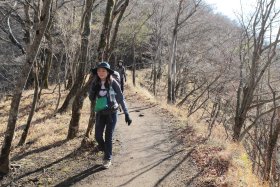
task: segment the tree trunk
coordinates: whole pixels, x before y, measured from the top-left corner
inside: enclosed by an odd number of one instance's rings
[[[176,55],[177,31],[177,22],[173,31],[171,47],[171,54],[169,63],[168,68],[168,88],[167,103],[171,104],[175,103],[175,94],[174,96],[175,81],[174,79],[176,75],[176,64],[175,59]],[[179,19],[178,17],[177,19]]]
[[[46,49],[46,54],[47,56],[45,64],[43,71],[42,82],[42,88],[47,89],[48,89],[49,85],[49,81],[48,80],[51,67],[53,58],[52,59],[53,54],[52,49]]]
[[[176,101],[175,89],[176,79],[177,74],[176,71],[176,59],[177,39],[179,30],[183,27],[182,24],[184,23],[193,16],[197,9],[197,8],[201,2],[202,1],[193,1],[193,4],[188,1],[180,0],[178,2],[178,8],[175,16],[175,20],[173,29],[172,34],[171,47],[170,54],[171,52],[170,59],[168,66],[168,88],[167,99],[167,103],[172,104],[174,104]],[[190,9],[189,13],[184,16],[185,17],[181,18],[183,10],[187,8],[186,7],[190,8]]]
[[[247,114],[250,109],[252,109],[252,102],[255,96],[255,91],[259,84],[259,83],[267,69],[271,64],[276,54],[276,48],[279,42],[280,30],[278,28],[277,34],[272,36],[272,32],[268,28],[274,26],[275,18],[279,16],[279,12],[274,12],[273,10],[275,6],[275,0],[268,1],[260,0],[257,5],[255,12],[251,18],[249,18],[253,21],[248,24],[242,23],[246,38],[240,42],[240,62],[241,60],[240,80],[239,87],[237,93],[237,99],[235,119],[235,123],[233,127],[233,141],[241,141],[245,133],[254,125],[249,125],[250,128],[246,128],[241,135],[242,128],[246,120]],[[247,75],[242,75],[243,68],[245,71],[243,72],[248,72]],[[243,87],[243,81],[247,83]],[[269,36],[270,40],[266,40]],[[246,66],[249,69],[245,69]]]
[[[26,126],[23,132],[20,140],[18,144],[19,146],[23,146],[21,145],[25,144],[30,127],[31,126],[31,122],[35,112],[36,106],[38,99],[39,85],[38,74],[38,70],[35,61],[34,66],[34,74],[35,80],[34,82],[35,86],[33,100],[30,113],[29,114],[27,121]]]
[[[80,79],[79,81],[78,80],[75,85],[75,82],[74,84],[70,90],[70,91],[67,95],[62,105],[58,110],[58,111],[56,112],[61,113],[67,112],[66,111],[71,101],[74,97],[82,83]],[[80,83],[79,85],[77,82],[81,82]]]
[[[133,85],[136,86],[136,69],[135,54],[135,37],[136,37],[134,34],[133,39],[132,43],[133,41],[132,46],[132,52],[133,64],[132,67],[133,65],[132,69],[133,67],[132,72],[133,70],[132,75]]]
[[[75,97],[72,107],[72,114],[69,126],[67,138],[68,140],[77,137],[77,136],[79,129],[79,123],[81,114],[81,110],[83,106],[84,99],[86,98],[88,89],[89,89],[92,81],[92,77],[94,76],[90,76],[90,78],[84,87],[80,89]],[[90,1],[92,0],[87,0]]]
[[[153,73],[153,93],[156,97],[156,88],[158,77],[159,72],[157,72],[161,70],[159,68],[160,66],[160,60],[161,56],[160,58],[161,50],[161,42],[162,44],[161,39],[159,35],[157,38],[157,48],[154,60]]]
[[[10,160],[9,160],[12,143],[14,137],[14,133],[16,125],[18,114],[19,105],[23,90],[31,68],[37,55],[40,45],[41,41],[43,37],[50,18],[51,0],[44,0],[43,2],[41,15],[40,18],[40,22],[35,33],[34,40],[31,45],[27,47],[27,53],[25,65],[23,67],[20,75],[20,79],[18,79],[16,83],[15,88],[12,99],[6,131],[0,157],[0,172],[6,174],[9,172]]]
[[[97,51],[98,53],[98,61],[108,61],[109,56],[108,55],[108,51],[105,49],[108,49],[109,45],[109,43],[112,21],[113,9],[115,5],[115,1],[117,0],[107,0],[106,10],[103,22],[103,25],[100,37],[100,40]]]
[[[125,1],[122,5],[120,11],[117,13],[119,14],[117,18],[113,32],[112,37],[110,41],[110,45],[108,51],[108,53],[110,56],[115,46],[115,44],[116,40],[119,27],[121,21],[123,17],[125,11],[129,3],[129,0],[125,0]],[[113,15],[113,18],[117,16],[115,15]]]
[[[91,102],[91,108],[90,106],[91,111],[90,112],[90,116],[87,129],[86,132],[85,137],[90,138],[90,137],[92,133],[95,121],[95,112],[93,111],[95,107],[95,102],[93,102],[95,101]]]
[[[61,113],[65,112],[69,105],[71,100],[76,98],[72,98],[78,93],[80,88],[81,89],[85,79],[85,68],[87,63],[88,53],[88,49],[89,37],[91,29],[90,27],[91,15],[93,8],[93,4],[96,0],[87,0],[85,6],[86,6],[84,14],[84,19],[81,20],[81,24],[83,27],[83,31],[81,35],[81,46],[79,50],[81,52],[76,54],[80,54],[78,62],[79,62],[78,68],[75,79],[74,83],[63,104],[59,110],[57,112]]]
[[[71,90],[71,88],[73,84],[73,77],[71,75],[70,71],[70,67],[67,67],[65,72],[65,76],[64,81],[65,79],[64,84],[64,86],[66,90]],[[68,63],[70,63],[68,58],[67,56],[66,61],[68,60]]]
[[[156,90],[157,86],[156,88],[157,80],[157,72],[156,59],[154,59],[154,62],[152,72],[153,83],[152,88],[153,86],[153,95],[156,96]]]
[[[87,82],[85,86],[83,87],[81,82],[78,80],[84,80],[84,77],[85,65],[87,61],[88,55],[88,46],[90,33],[91,29],[90,25],[91,21],[91,16],[93,8],[94,0],[87,0],[86,2],[86,6],[84,14],[84,19],[82,23],[83,27],[83,30],[81,38],[81,55],[79,59],[80,64],[79,65],[77,80],[77,81],[74,82],[80,82],[80,86],[78,87],[78,91],[74,99],[74,101],[72,107],[72,113],[71,120],[69,126],[68,134],[67,139],[71,139],[77,136],[77,135],[79,128],[79,122],[81,113],[80,112],[82,108],[85,97],[92,81],[92,76],[90,76],[90,78]]]
[[[61,95],[61,85],[60,74],[60,70],[64,55],[65,54],[61,52],[61,55],[59,60],[57,64],[56,71],[56,76],[57,74],[56,80],[56,84],[58,84],[58,97],[56,105],[54,112],[55,113],[57,113],[58,108],[60,103]]]
[[[48,25],[45,35],[45,37],[48,42],[48,48],[46,50],[46,54],[47,56],[45,66],[43,72],[43,74],[41,88],[48,89],[49,85],[49,81],[48,80],[51,67],[53,59],[53,43],[52,38],[50,34],[50,31],[52,27],[52,16],[51,19]]]
[[[31,67],[31,71],[29,74],[25,84],[25,89],[32,89],[34,84],[34,76],[33,78],[34,72],[31,72],[33,71]]]
[[[173,60],[172,67],[172,75],[171,73],[172,79],[171,78],[172,83],[171,90],[172,90],[171,92],[172,98],[171,103],[174,104],[176,103],[176,94],[175,94],[177,75],[177,65],[176,58],[177,42],[177,35],[176,33],[175,38],[174,49],[172,57],[173,58],[172,62]]]
[[[120,22],[122,18],[127,6],[128,6],[129,0],[125,0],[125,1],[117,12],[113,13],[113,10],[115,6],[116,1],[114,0],[108,0],[107,3],[105,16],[103,21],[103,25],[102,29],[99,43],[98,48],[98,58],[99,62],[104,60],[109,61],[109,57],[114,49],[115,42],[116,40]],[[94,108],[94,103],[91,103],[91,108],[87,131],[86,132],[85,137],[89,138],[91,134],[94,125],[95,119],[95,114],[92,108]],[[111,41],[110,38],[110,34],[114,18],[115,18],[118,13],[119,15],[115,25],[114,31],[112,37]],[[91,85],[90,79],[86,84],[90,83]],[[82,142],[86,142],[88,141],[84,141]],[[91,80],[91,75],[90,78]]]
[[[280,122],[279,119],[276,125],[276,128],[274,132],[270,138],[269,136],[269,143],[267,149],[265,165],[264,178],[265,181],[269,181],[271,172],[271,168],[272,162],[273,153],[275,150],[277,143],[278,138],[280,131]]]

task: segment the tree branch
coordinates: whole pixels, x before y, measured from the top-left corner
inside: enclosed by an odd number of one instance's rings
[[[258,116],[257,116],[251,125],[250,125],[246,128],[244,130],[241,134],[239,138],[239,142],[243,139],[248,131],[252,129],[252,127],[254,127],[257,121],[263,116],[275,110],[280,108],[280,106],[276,106],[278,107],[271,108],[271,109],[266,111],[262,113]]]
[[[10,20],[9,22],[10,18],[10,15],[7,20],[8,31],[9,33],[9,38],[14,45],[15,45],[21,50],[22,54],[25,54],[26,53],[23,46],[20,44],[13,34],[10,24]]]

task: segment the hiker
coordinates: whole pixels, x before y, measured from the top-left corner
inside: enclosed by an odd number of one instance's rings
[[[116,70],[117,71],[118,71],[120,75],[120,84],[122,92],[124,91],[124,80],[126,83],[126,76],[125,67],[123,65],[123,61],[121,60],[120,59],[117,65]]]
[[[95,106],[94,110],[96,113],[95,134],[95,138],[98,144],[97,149],[104,152],[104,158],[103,167],[107,169],[110,167],[112,158],[112,140],[115,127],[117,120],[118,105],[120,104],[122,108],[125,115],[125,121],[129,126],[132,121],[129,115],[128,111],[123,94],[122,93],[119,85],[115,79],[111,75],[115,72],[110,69],[110,65],[106,62],[102,62],[97,65],[97,67],[91,70],[93,75],[97,75],[93,81],[89,93],[89,97],[91,102],[95,102]],[[103,133],[105,130],[105,140],[104,142]]]

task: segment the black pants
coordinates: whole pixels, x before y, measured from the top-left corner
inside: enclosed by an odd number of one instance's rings
[[[104,150],[104,159],[107,160],[111,160],[112,158],[112,143],[113,135],[117,120],[117,112],[114,112],[108,115],[102,115],[99,111],[96,115],[95,135],[95,138],[97,142],[99,147],[103,150]],[[103,134],[105,130],[105,139],[103,138]]]
[[[124,90],[124,79],[121,79],[120,82],[121,91],[123,92]]]

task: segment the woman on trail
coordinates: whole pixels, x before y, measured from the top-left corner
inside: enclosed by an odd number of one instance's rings
[[[132,121],[129,116],[127,107],[120,86],[117,81],[113,79],[112,75],[114,71],[110,69],[110,65],[106,62],[101,62],[96,68],[92,69],[92,74],[97,75],[91,86],[89,93],[89,97],[91,102],[95,102],[95,106],[94,110],[96,113],[95,134],[95,138],[98,144],[97,150],[104,151],[104,157],[103,168],[109,168],[111,164],[112,156],[112,140],[113,134],[117,120],[118,103],[122,108],[125,115],[125,121],[129,126]],[[105,129],[105,139],[104,141],[103,134]]]

